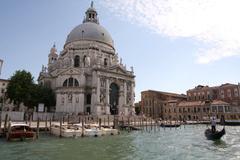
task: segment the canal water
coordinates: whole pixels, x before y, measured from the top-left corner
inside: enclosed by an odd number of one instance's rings
[[[166,128],[165,130],[162,128],[150,131],[138,131],[129,133],[123,132],[118,136],[114,136],[91,138],[59,138],[45,134],[41,134],[39,139],[35,141],[15,142],[7,142],[3,139],[0,139],[0,159],[3,160],[196,160],[235,160],[240,159],[240,127],[226,127],[226,135],[219,141],[207,141],[204,135],[205,125],[194,125],[192,126],[187,126],[175,129]],[[223,128],[220,125],[219,129]]]

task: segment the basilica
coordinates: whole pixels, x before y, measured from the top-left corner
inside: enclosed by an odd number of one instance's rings
[[[132,66],[128,71],[125,64],[124,66],[120,57],[119,58],[114,47],[114,43],[111,36],[105,28],[100,25],[97,12],[92,3],[85,13],[86,14],[82,23],[74,28],[68,35],[62,51],[58,53],[55,45],[52,47],[48,56],[48,67],[43,66],[38,79],[38,83],[45,86],[50,87],[56,92],[56,112],[60,112],[78,114],[105,115],[127,115],[134,114],[134,107],[133,107],[135,95],[134,89],[135,87],[135,76]]]

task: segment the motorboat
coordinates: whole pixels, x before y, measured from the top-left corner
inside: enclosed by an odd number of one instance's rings
[[[91,137],[98,137],[104,135],[104,133],[102,129],[102,126],[101,128],[96,124],[87,124],[86,126],[85,124],[84,131],[84,136]]]
[[[23,123],[12,123],[10,122],[6,135],[7,140],[14,140],[19,139],[17,140],[31,139],[35,139],[36,137],[36,132],[34,132],[32,128],[27,124]]]
[[[173,122],[162,121],[164,122],[160,123],[160,126],[163,127],[170,127],[168,128],[175,127],[180,127],[181,125],[181,123],[177,122],[171,123]]]
[[[54,124],[52,125],[51,126],[51,134],[56,135],[54,136],[70,137],[81,137],[82,135],[82,129],[80,125],[81,124],[74,124],[62,125],[61,128],[59,124]]]
[[[107,128],[101,127],[103,134],[104,135],[118,135],[120,132],[116,129],[111,128]]]

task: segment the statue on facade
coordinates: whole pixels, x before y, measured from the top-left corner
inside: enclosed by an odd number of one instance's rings
[[[100,103],[105,103],[105,95],[103,91],[101,91],[100,98]]]
[[[68,94],[68,102],[71,103],[72,103],[72,94],[70,94],[72,93]]]
[[[5,102],[3,107],[2,110],[5,111],[12,111],[14,107],[14,105],[13,101],[11,102],[12,101],[8,98]]]
[[[85,64],[86,62],[86,67],[89,67],[90,65],[90,57],[88,56],[87,55],[86,60]]]
[[[101,87],[105,87],[106,85],[106,84],[105,80],[106,82],[105,78],[101,78],[100,81]]]
[[[79,97],[76,97],[76,103],[79,103]]]
[[[21,112],[25,112],[26,108],[26,107],[22,101],[19,106],[19,111]]]
[[[63,95],[61,98],[61,102],[63,105],[65,100]]]

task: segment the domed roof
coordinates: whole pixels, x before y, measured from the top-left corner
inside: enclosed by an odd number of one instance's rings
[[[82,24],[79,25],[72,30],[68,36],[65,44],[67,44],[76,41],[87,40],[101,42],[106,44],[109,45],[114,48],[113,40],[107,30],[99,24],[99,19],[98,21],[97,13],[94,7],[93,8],[93,3],[92,1],[91,6],[86,12],[86,15],[84,19]]]
[[[110,35],[106,29],[100,25],[96,23],[92,22],[84,22],[83,24],[79,25],[72,30],[68,36],[66,42],[66,44],[71,42],[85,40],[90,40],[95,41],[102,42],[111,46],[112,47],[114,47],[113,41]]]

